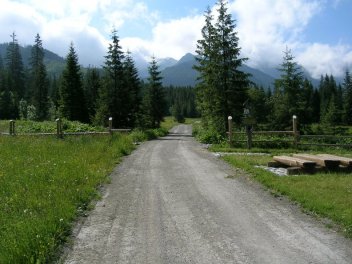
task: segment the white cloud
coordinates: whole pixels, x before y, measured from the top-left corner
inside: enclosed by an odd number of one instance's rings
[[[324,0],[291,0],[289,4],[284,0],[254,0],[250,1],[242,0],[235,0],[230,4],[230,8],[238,22],[238,32],[243,56],[250,58],[247,64],[259,68],[276,67],[282,62],[283,52],[287,46],[292,50],[297,62],[307,69],[310,74],[315,78],[319,78],[321,74],[329,73],[338,76],[342,76],[346,67],[352,65],[352,47],[344,45],[330,45],[322,43],[309,43],[302,37],[304,29],[308,26],[311,19],[325,8],[328,8],[332,4],[336,7],[340,2],[340,0],[335,0],[334,3]]]
[[[308,46],[302,53],[297,56],[298,61],[311,73],[314,78],[318,78],[322,75],[328,74],[328,75],[332,74],[336,77],[342,77],[346,69],[352,67],[352,51],[351,46],[346,46],[342,45],[330,46],[325,44],[315,43]]]
[[[195,16],[191,17],[185,17],[180,19],[172,20],[168,22],[159,22],[153,29],[152,40],[143,40],[139,38],[125,38],[121,40],[122,45],[134,52],[141,53],[144,57],[148,59],[153,55],[160,58],[167,57],[172,57],[178,59],[188,52],[194,53],[196,46],[197,40],[201,38],[201,31],[204,21],[203,16]]]
[[[143,16],[150,21],[151,17],[156,19],[156,14],[147,15],[148,10],[145,5],[134,0],[106,0],[102,1],[98,0],[55,0],[51,1],[43,0],[22,0],[18,1],[4,0],[0,0],[1,5],[0,14],[0,23],[3,29],[8,29],[8,32],[4,30],[0,31],[0,42],[9,42],[11,33],[15,31],[21,45],[33,44],[35,35],[39,33],[42,38],[44,47],[55,52],[64,58],[67,54],[70,43],[73,42],[81,63],[85,65],[92,64],[100,66],[103,62],[106,51],[109,35],[113,26],[118,26],[114,23],[120,21],[116,19],[121,17],[120,24],[122,25],[126,19],[135,19]],[[98,25],[93,24],[94,17],[97,17]]]
[[[299,40],[299,35],[312,17],[321,9],[318,1],[293,0],[289,2],[282,0],[266,0],[268,1],[256,0],[249,1],[243,0],[236,0],[231,3],[230,10],[233,12],[238,24],[238,32],[243,55],[250,58],[249,64],[256,67],[267,66],[276,66],[282,57],[282,52],[287,44],[290,48],[294,48]]]

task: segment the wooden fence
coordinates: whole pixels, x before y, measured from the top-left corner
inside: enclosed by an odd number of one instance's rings
[[[352,136],[322,135],[301,135],[297,128],[297,117],[293,115],[292,124],[292,131],[252,131],[251,129],[247,129],[243,132],[234,132],[233,130],[232,117],[229,117],[229,133],[228,131],[229,143],[230,145],[234,145],[234,143],[246,143],[248,149],[252,148],[253,144],[257,144],[261,143],[264,144],[277,143],[281,143],[288,144],[295,148],[299,146],[311,146],[334,147],[341,147],[352,148]],[[261,139],[256,139],[260,135],[268,137],[264,140],[261,136]],[[269,139],[274,135],[275,139]],[[342,141],[343,142],[349,142],[347,143],[338,143]]]
[[[131,129],[115,129],[114,130],[112,121],[114,120],[110,116],[109,121],[109,126],[106,131],[99,132],[97,131],[75,132],[65,132],[63,129],[62,119],[56,119],[56,130],[55,132],[43,133],[16,133],[16,128],[15,121],[10,119],[9,124],[9,132],[7,133],[2,132],[0,135],[9,136],[55,136],[58,138],[62,138],[65,136],[70,136],[91,135],[111,135],[116,132],[123,133],[127,133],[131,131]]]

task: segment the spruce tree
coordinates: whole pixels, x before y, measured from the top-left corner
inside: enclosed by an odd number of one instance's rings
[[[344,95],[344,104],[343,102],[344,108],[344,122],[348,125],[352,125],[352,79],[350,75],[350,72],[347,70],[345,74],[344,83],[343,81]]]
[[[78,57],[76,53],[74,47],[72,42],[66,59],[66,66],[62,75],[62,79],[60,85],[60,92],[59,109],[61,117],[67,118],[69,120],[74,120],[82,122],[87,122],[89,121],[87,108],[83,90],[82,79],[80,69],[78,62]]]
[[[99,89],[100,91],[101,83],[101,79],[99,71],[97,68],[88,68],[85,77],[84,89],[85,93],[90,120],[92,123],[94,120],[96,113],[98,94]]]
[[[196,51],[198,55],[197,60],[199,64],[194,67],[200,73],[199,82],[196,88],[197,94],[197,100],[204,123],[208,128],[214,129],[218,132],[224,134],[227,128],[227,118],[230,114],[234,117],[234,121],[238,123],[241,121],[241,115],[243,111],[243,103],[247,100],[248,75],[241,71],[240,68],[247,58],[240,58],[240,49],[238,42],[237,32],[235,31],[236,25],[231,15],[228,11],[226,3],[224,0],[217,1],[218,10],[217,8],[218,16],[215,23],[209,7],[205,14],[205,25],[202,30],[202,39],[198,41],[197,49]]]
[[[10,92],[8,84],[8,76],[7,72],[4,67],[1,56],[0,57],[0,119],[8,119],[16,117],[14,115],[13,117],[14,109],[13,94]]]
[[[48,101],[48,92],[49,80],[48,82],[46,67],[44,63],[44,51],[41,39],[38,33],[35,38],[35,43],[32,48],[30,62],[30,88],[29,86],[30,95],[29,102],[35,107],[36,111],[36,119],[41,121],[47,119],[48,117],[49,104]]]
[[[123,65],[124,55],[121,48],[116,30],[113,30],[112,35],[112,41],[109,45],[108,51],[105,57],[104,74],[102,85],[99,91],[99,97],[97,110],[95,118],[95,122],[98,124],[106,124],[109,117],[112,117],[114,126],[119,128],[128,126],[128,115],[125,114],[127,110],[124,101],[127,94],[124,84],[124,72]]]
[[[123,66],[124,70],[124,86],[126,90],[126,95],[125,102],[127,113],[128,121],[127,125],[131,127],[135,126],[138,114],[140,110],[141,98],[141,86],[140,81],[138,76],[138,72],[136,68],[132,57],[130,52],[127,53]]]
[[[5,60],[6,61],[7,77],[8,78],[7,83],[9,91],[12,94],[14,106],[10,108],[13,108],[14,112],[12,114],[13,119],[18,117],[18,111],[19,101],[24,97],[25,93],[25,79],[24,68],[21,54],[19,45],[14,31],[11,36],[12,40],[9,44],[7,48],[7,52]]]
[[[1,74],[4,70],[4,66],[3,61],[1,54],[0,55],[0,72]]]
[[[279,70],[281,73],[281,77],[275,80],[275,88],[273,98],[273,113],[271,117],[272,126],[278,129],[284,129],[291,126],[291,120],[293,115],[301,116],[304,110],[302,106],[305,104],[302,100],[306,100],[308,98],[303,98],[303,74],[300,69],[299,65],[294,60],[291,50],[287,48],[284,52],[283,62],[280,66]]]
[[[148,81],[146,85],[146,91],[143,100],[142,111],[141,115],[142,115],[141,126],[148,128],[159,128],[164,116],[166,105],[165,94],[163,89],[161,79],[162,81],[161,73],[159,70],[155,57],[153,57],[148,70],[149,74]]]
[[[335,108],[336,110],[336,107],[332,107],[332,104],[336,104],[337,92],[337,85],[335,80],[333,76],[329,75],[331,76],[325,75],[325,77],[321,76],[321,79],[319,87],[320,101],[320,121],[329,120],[332,118],[325,118],[325,115],[328,114],[328,109],[333,109],[335,114],[336,113]],[[332,111],[331,110],[329,114],[330,116]]]

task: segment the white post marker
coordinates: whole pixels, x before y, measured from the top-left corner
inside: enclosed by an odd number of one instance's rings
[[[232,146],[232,124],[233,126],[232,122],[232,118],[233,120],[232,116],[228,116],[228,120],[229,136],[229,145]]]

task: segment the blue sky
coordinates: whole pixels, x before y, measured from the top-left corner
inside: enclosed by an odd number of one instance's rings
[[[110,32],[113,27],[117,28],[123,49],[128,49],[138,58],[150,59],[152,55],[160,58],[171,57],[178,59],[187,52],[195,53],[196,41],[201,37],[200,30],[204,23],[203,14],[208,5],[213,8],[216,1],[202,0],[180,0],[174,1],[160,0],[0,0],[0,43],[10,41],[9,35],[15,30],[20,44],[25,45],[32,44],[36,33],[40,34],[43,40],[44,47],[53,51],[64,57],[67,53],[70,42],[74,42],[81,64],[102,65],[108,44]],[[236,20],[242,55],[249,58],[248,64],[256,68],[277,67],[280,63],[286,46],[291,49],[297,61],[302,65],[316,78],[325,73],[341,77],[347,68],[352,69],[352,0],[229,0],[228,9]]]

